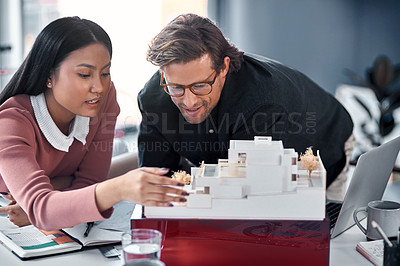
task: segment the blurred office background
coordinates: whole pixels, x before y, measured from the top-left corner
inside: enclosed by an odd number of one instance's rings
[[[384,54],[395,64],[400,62],[400,1],[396,0],[192,0],[112,0],[0,0],[0,44],[2,48],[0,55],[0,89],[2,89],[28,52],[35,38],[43,27],[56,18],[66,16],[77,16],[90,19],[101,25],[109,34],[113,42],[114,50],[111,74],[117,89],[122,112],[118,120],[118,127],[125,130],[121,135],[135,132],[136,126],[140,121],[140,114],[137,108],[136,95],[146,81],[157,68],[145,61],[145,54],[149,41],[172,19],[179,14],[190,12],[209,17],[219,26],[227,37],[242,50],[272,58],[297,69],[308,75],[329,93],[334,94],[340,84],[354,84],[345,71],[350,70],[358,77],[365,79],[367,68],[372,66],[377,56]]]

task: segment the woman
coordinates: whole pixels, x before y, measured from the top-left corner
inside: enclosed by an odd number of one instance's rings
[[[20,226],[30,223],[41,229],[48,230],[69,227],[85,222],[108,218],[112,212],[112,205],[125,200],[145,205],[170,206],[172,201],[185,201],[186,191],[161,185],[183,185],[174,180],[163,176],[169,169],[155,168],[145,168],[137,169],[115,178],[106,180],[110,165],[113,138],[116,118],[119,113],[119,107],[116,100],[116,92],[110,77],[112,46],[108,35],[102,28],[93,22],[75,17],[68,17],[56,20],[43,29],[37,38],[30,53],[0,95],[0,192],[13,199],[8,206],[0,208],[0,213],[8,213],[11,221]]]

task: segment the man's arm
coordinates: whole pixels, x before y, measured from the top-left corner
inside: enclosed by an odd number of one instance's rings
[[[146,116],[142,113],[143,117],[140,127],[138,139],[138,153],[139,167],[164,167],[174,171],[178,170],[179,168],[180,155],[173,150],[173,147],[157,129],[155,126],[151,125],[147,122]]]
[[[162,108],[166,114],[171,110],[159,99],[156,101],[161,105],[158,107],[149,107],[150,100],[151,96],[146,95],[146,90],[151,90],[151,86],[159,86],[159,73],[157,72],[145,87],[138,95],[138,106],[142,116],[142,120],[140,126],[138,138],[138,161],[139,167],[163,167],[168,168],[172,171],[179,170],[180,155],[174,149],[173,145],[164,137],[163,127],[159,125],[163,123],[170,125],[170,122],[159,112],[151,111],[152,108],[158,111],[158,108]],[[170,102],[169,98],[167,102]]]

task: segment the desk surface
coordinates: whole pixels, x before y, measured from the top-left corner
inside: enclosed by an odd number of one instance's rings
[[[108,266],[116,265],[120,266],[122,262],[117,258],[113,258],[109,259],[104,257],[97,248],[65,254],[23,261],[18,258],[2,245],[0,245],[0,251],[1,265],[20,265],[24,266],[31,265],[46,266],[55,265],[59,266],[70,265],[101,266],[103,265]],[[330,241],[330,265],[333,266],[360,266],[364,265],[369,266],[373,265],[359,253],[355,249],[357,243],[361,241],[366,241],[365,237],[357,227],[354,226],[334,239]],[[392,200],[400,202],[400,181],[398,181],[388,185],[383,198],[388,200]]]

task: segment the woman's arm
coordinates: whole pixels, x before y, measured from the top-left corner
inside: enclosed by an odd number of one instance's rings
[[[160,175],[168,173],[168,169],[154,168],[142,168],[131,171],[124,175],[99,183],[96,187],[95,194],[97,207],[100,212],[106,211],[119,202],[125,200],[145,205],[160,206],[170,206],[169,204],[174,201],[179,202],[186,201],[185,197],[187,193],[181,189],[168,187],[168,185],[173,186],[182,186],[184,185],[175,180]],[[4,196],[10,200],[8,206],[0,207],[0,213],[7,213],[11,222],[18,226],[25,226],[31,224],[28,216],[18,203],[14,199],[11,194]],[[71,177],[60,177],[53,178],[51,183],[56,190],[61,190],[71,183]],[[166,193],[170,194],[167,197]]]

